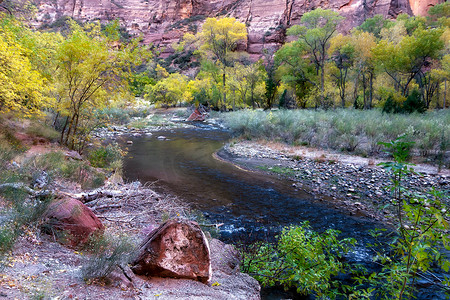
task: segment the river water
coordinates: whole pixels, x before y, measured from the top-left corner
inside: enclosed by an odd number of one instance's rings
[[[224,223],[221,227],[221,239],[227,242],[234,243],[241,239],[262,239],[273,237],[284,226],[308,221],[315,231],[322,232],[330,228],[342,231],[340,238],[354,237],[360,246],[355,248],[349,259],[367,264],[371,261],[370,253],[362,246],[372,241],[367,231],[384,226],[369,219],[351,216],[344,211],[335,208],[336,204],[319,200],[311,193],[295,189],[290,181],[273,176],[246,171],[238,168],[231,164],[216,159],[212,156],[230,139],[230,132],[207,124],[197,124],[195,128],[178,128],[154,133],[150,136],[128,138],[134,143],[128,146],[128,153],[124,162],[124,176],[127,181],[156,182],[154,189],[173,194],[188,202],[195,208],[203,212],[210,223]],[[272,297],[262,297],[266,299],[279,299],[285,296],[276,295]]]
[[[343,237],[353,237],[364,243],[368,237],[367,230],[381,226],[369,220],[351,216],[334,208],[335,204],[316,200],[314,194],[292,188],[292,182],[272,176],[242,170],[228,163],[215,159],[212,154],[219,150],[230,137],[229,132],[209,125],[198,124],[196,128],[179,128],[168,131],[157,132],[151,136],[132,138],[133,144],[128,147],[128,153],[124,165],[124,175],[127,180],[138,180],[142,182],[158,182],[155,186],[175,194],[201,211],[214,223],[225,223],[221,228],[222,240],[235,240],[249,235],[260,236],[278,232],[282,226],[309,221],[314,230],[323,231],[329,228],[341,230]]]

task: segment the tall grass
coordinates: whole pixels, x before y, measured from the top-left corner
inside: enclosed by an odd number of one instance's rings
[[[308,145],[328,149],[345,151],[365,155],[379,154],[381,149],[378,142],[392,140],[405,133],[415,143],[414,150],[416,155],[432,158],[440,153],[448,152],[450,140],[450,110],[431,111],[424,114],[384,114],[378,110],[365,111],[346,109],[338,109],[328,111],[316,110],[289,110],[267,111],[244,110],[220,114],[219,116],[230,129],[246,138],[259,138],[284,142],[290,144]]]

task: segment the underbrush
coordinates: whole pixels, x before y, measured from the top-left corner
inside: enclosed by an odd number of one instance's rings
[[[379,142],[394,139],[405,133],[414,144],[413,154],[446,166],[450,164],[449,150],[450,140],[450,110],[433,111],[422,114],[410,114],[406,115],[398,114],[384,114],[378,110],[365,111],[345,109],[327,110],[289,110],[267,111],[244,110],[220,114],[219,117],[224,121],[225,125],[241,136],[248,139],[257,138],[272,140],[295,145],[304,145],[353,153],[364,156],[381,154],[381,149]]]
[[[83,189],[87,189],[99,187],[104,184],[105,177],[104,173],[93,168],[86,161],[78,160],[68,159],[62,151],[56,151],[32,157],[23,163],[22,170],[25,174],[30,174],[33,176],[42,172],[45,171],[51,179],[58,178],[64,178],[64,179],[79,183]]]
[[[81,270],[83,278],[86,280],[97,279],[104,279],[116,269],[125,267],[133,259],[139,244],[136,239],[125,234],[119,234],[110,232],[106,232],[101,235],[93,235],[85,246],[83,250],[91,254],[85,260]]]

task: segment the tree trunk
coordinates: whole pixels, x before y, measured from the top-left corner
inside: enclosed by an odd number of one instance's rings
[[[370,73],[369,84],[369,107],[367,108],[371,109],[372,108],[373,98],[373,79],[374,75],[372,70]]]
[[[322,64],[320,68],[321,70],[321,105],[324,105],[325,100],[324,93],[324,85],[325,81],[324,74],[324,62],[322,62]]]
[[[447,84],[447,79],[445,79],[444,84],[444,92],[443,105],[443,109],[446,109],[446,100]]]
[[[224,71],[223,74],[223,90],[224,88],[223,93],[223,105],[225,108],[226,104],[226,75]]]
[[[64,139],[64,133],[68,124],[69,116],[67,116],[66,119],[65,123],[62,130],[60,138],[60,143],[62,146]]]

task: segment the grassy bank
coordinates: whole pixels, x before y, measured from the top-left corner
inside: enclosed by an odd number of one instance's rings
[[[290,110],[264,111],[244,110],[220,114],[220,117],[228,127],[238,134],[249,139],[257,138],[284,142],[295,145],[302,145],[353,153],[364,156],[375,155],[382,153],[382,146],[378,143],[392,140],[403,134],[407,135],[409,140],[415,142],[413,152],[417,156],[423,157],[431,161],[444,162],[448,163],[449,157],[444,156],[449,147],[450,141],[450,111],[446,110],[428,112],[424,114],[384,114],[377,110],[366,111],[342,109],[328,111],[318,110]]]

